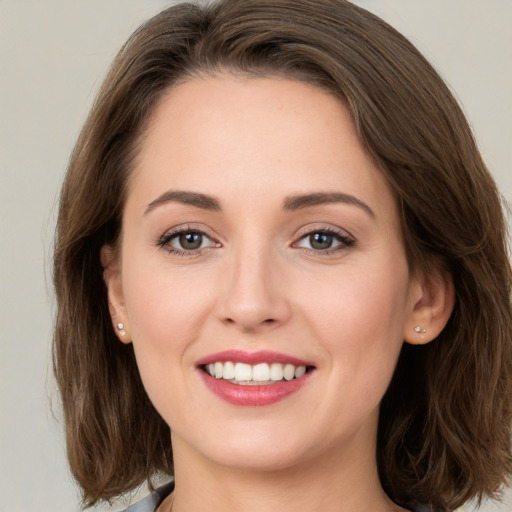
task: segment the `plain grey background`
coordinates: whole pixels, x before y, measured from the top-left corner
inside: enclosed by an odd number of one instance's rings
[[[0,512],[52,511],[72,512],[79,510],[78,493],[67,470],[58,400],[50,366],[51,327],[54,304],[51,288],[51,248],[58,192],[70,152],[97,89],[112,59],[122,43],[140,23],[170,3],[157,0],[0,0],[0,384]],[[482,153],[506,197],[512,200],[512,0],[357,0],[359,4],[380,15],[412,40],[447,80],[462,104],[472,124]],[[481,511],[512,511],[511,492],[502,506],[485,503]]]

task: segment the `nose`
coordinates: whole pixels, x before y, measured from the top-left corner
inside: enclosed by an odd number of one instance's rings
[[[223,295],[220,305],[220,318],[222,322],[237,328],[243,332],[258,332],[270,330],[286,323],[291,315],[291,305],[287,295],[286,282],[282,268],[283,262],[279,262],[279,256],[264,248],[257,248],[254,244],[247,244],[245,249],[241,247],[231,255],[226,273],[223,277]]]

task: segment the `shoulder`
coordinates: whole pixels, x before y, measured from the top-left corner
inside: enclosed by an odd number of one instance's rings
[[[160,487],[153,492],[149,495],[136,503],[130,506],[122,512],[155,512],[157,507],[161,504],[164,500],[174,489],[174,481],[172,481],[167,484]]]

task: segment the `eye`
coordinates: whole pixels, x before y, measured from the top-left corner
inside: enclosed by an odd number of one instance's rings
[[[352,246],[355,242],[353,238],[342,232],[328,228],[323,228],[310,231],[302,236],[294,245],[294,247],[302,248],[319,253],[329,254],[336,251]]]
[[[219,246],[216,242],[215,242],[203,232],[197,229],[186,228],[182,229],[178,229],[162,236],[158,243],[159,246],[165,249],[170,253],[180,255],[188,255],[200,253],[202,249]]]
[[[313,249],[319,250],[323,250],[332,248],[333,244],[336,242],[332,234],[325,233],[313,233],[307,237],[308,242]]]
[[[186,250],[193,250],[200,249],[203,245],[206,238],[202,233],[195,231],[190,231],[181,233],[173,237],[170,242],[172,246],[178,246],[178,248]]]

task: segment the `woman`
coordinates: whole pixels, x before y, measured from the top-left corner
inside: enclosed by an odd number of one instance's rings
[[[413,46],[388,25],[362,9],[342,0],[226,0],[204,7],[184,3],[166,10],[144,24],[120,50],[75,148],[62,191],[55,252],[55,281],[58,303],[55,337],[55,368],[63,399],[70,464],[87,505],[119,496],[160,472],[173,474],[175,483],[160,489],[135,510],[295,510],[354,511],[452,510],[470,499],[496,495],[511,472],[511,283],[500,197],[476,147],[466,120],[444,83]]]

